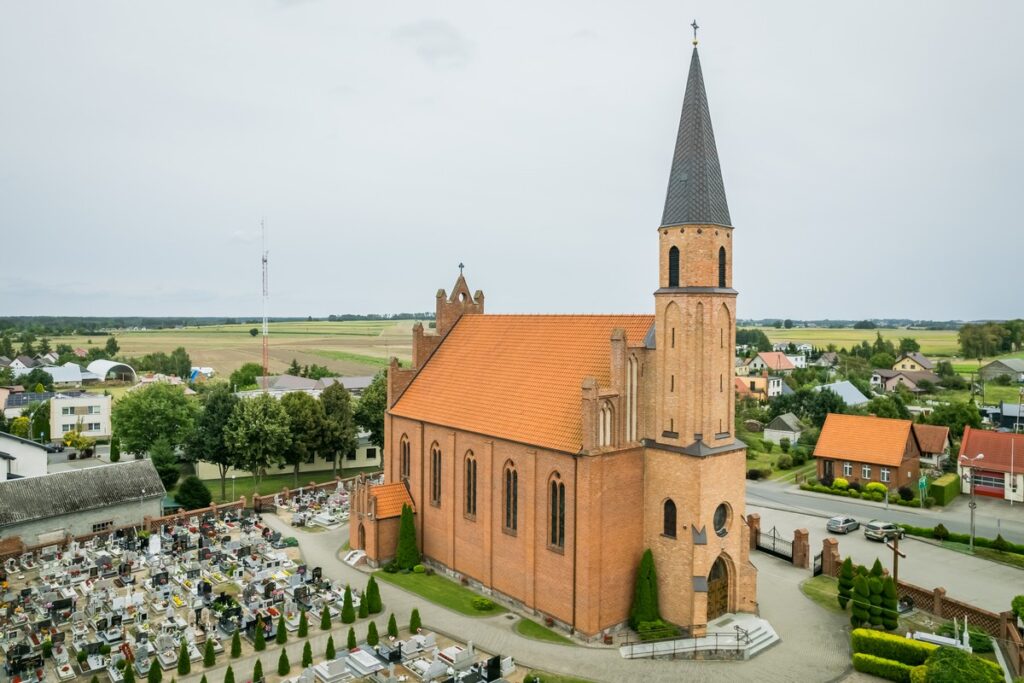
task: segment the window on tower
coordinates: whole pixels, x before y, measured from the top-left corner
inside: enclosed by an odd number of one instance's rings
[[[676,505],[672,499],[666,499],[663,506],[663,535],[672,538],[676,538]]]
[[[721,289],[726,287],[726,251],[724,247],[720,247],[718,257],[718,285]]]
[[[679,287],[679,251],[677,247],[673,246],[669,251],[668,278],[668,287]]]

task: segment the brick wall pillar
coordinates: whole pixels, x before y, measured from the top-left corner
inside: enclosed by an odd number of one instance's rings
[[[938,587],[933,590],[933,602],[932,613],[936,615],[944,618],[943,608],[943,604],[946,593],[946,589]]]
[[[796,529],[794,533],[792,550],[793,554],[792,561],[794,566],[806,569],[810,569],[809,533],[807,529]]]
[[[749,536],[750,540],[749,543],[751,552],[755,550],[760,531],[760,515],[756,513],[751,513],[747,515],[747,524],[750,532]]]
[[[831,537],[823,539],[822,548],[822,567],[824,575],[833,577],[838,576],[841,564],[840,555],[838,549],[838,540]]]

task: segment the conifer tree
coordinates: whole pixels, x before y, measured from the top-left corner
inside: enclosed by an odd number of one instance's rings
[[[870,591],[868,587],[866,578],[858,574],[854,579],[853,586],[853,592],[851,600],[851,624],[854,628],[858,628],[868,622],[870,617],[869,611],[870,603]]]
[[[880,578],[884,575],[884,570],[880,561],[877,557],[870,570],[869,575],[875,577]]]
[[[284,676],[288,674],[291,668],[286,649],[282,647],[279,659],[277,671],[279,675]]]
[[[204,648],[204,654],[203,663],[204,667],[210,667],[214,666],[216,659],[216,655],[212,637],[207,639]]]
[[[355,621],[356,615],[353,605],[351,590],[350,586],[346,586],[343,601],[343,607],[341,613],[341,621],[345,624],[350,624]]]
[[[354,650],[357,646],[357,641],[355,632],[354,627],[350,627],[347,637],[347,646],[349,650]]]
[[[98,676],[94,675],[93,676],[92,678],[91,678],[89,683],[99,683],[99,681]]]
[[[658,606],[657,579],[652,551],[648,548],[643,554],[637,576],[633,603],[629,620],[629,626],[635,630],[641,622],[652,622],[661,619]]]
[[[868,578],[868,586],[870,594],[869,599],[870,604],[869,611],[869,621],[872,626],[881,626],[882,622],[881,614],[882,594],[882,580],[875,576]]]
[[[236,659],[241,655],[241,642],[239,630],[236,628],[232,637],[230,653],[231,658]]]
[[[855,574],[852,559],[848,556],[842,563],[838,579],[838,601],[841,608],[845,610],[852,594],[854,577]]]
[[[327,661],[332,661],[336,656],[336,650],[335,645],[333,640],[333,636],[329,636],[326,647],[325,652],[325,657]]]
[[[191,662],[189,657],[189,653],[185,639],[183,638],[181,642],[177,667],[178,674],[184,676],[189,674],[191,670]]]
[[[258,683],[260,681],[264,678],[264,674],[261,659],[257,659],[257,660],[254,666],[253,675],[253,679],[254,683]]]
[[[277,644],[282,645],[287,642],[287,631],[283,614],[278,618],[275,640]]]
[[[225,677],[224,678],[223,683],[235,683],[234,673],[232,667],[229,665],[225,673]]]
[[[369,617],[368,603],[365,592],[361,599],[357,614],[360,619]]]
[[[200,683],[208,683],[207,678],[205,674],[203,674],[203,676],[201,678]]]
[[[257,620],[256,627],[256,631],[254,635],[254,650],[258,652],[266,650],[266,644],[263,624],[261,620]]]
[[[379,587],[374,576],[370,575],[366,590],[365,597],[368,603],[368,610],[370,614],[379,614],[382,610],[382,602]]]
[[[420,615],[417,608],[414,608],[411,613],[409,629],[412,634],[416,634],[422,626]]]
[[[331,630],[331,621],[330,612],[328,606],[324,604],[321,614],[321,619],[320,626],[321,630]]]
[[[402,569],[411,569],[420,562],[421,556],[417,546],[415,526],[412,509],[407,505],[403,505],[400,524],[399,535],[395,558],[396,564]]]
[[[300,617],[297,634],[299,638],[306,638],[308,635],[308,628],[309,628],[306,611],[302,609]]]
[[[391,613],[389,617],[387,629],[387,632],[390,637],[398,638],[398,629],[396,619],[394,613]]]
[[[372,647],[378,645],[379,641],[379,637],[375,622],[371,621],[368,627],[368,632],[366,640],[367,644]]]
[[[123,679],[124,683],[135,683],[135,679],[134,668],[131,666],[126,666]],[[155,668],[159,668],[158,664]]]
[[[307,640],[304,645],[302,656],[302,667],[306,668],[312,665],[313,661],[313,657],[310,644],[308,640]]]
[[[881,605],[882,611],[882,625],[886,630],[891,631],[895,630],[898,626],[898,594],[895,582],[892,577],[886,577],[883,579],[882,592],[882,601]]]
[[[150,667],[147,677],[147,683],[161,683],[162,679],[162,672],[158,662],[154,662]]]

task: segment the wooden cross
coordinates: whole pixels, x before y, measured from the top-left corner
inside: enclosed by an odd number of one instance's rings
[[[893,576],[894,584],[897,584],[897,590],[898,588],[898,562],[900,557],[906,558],[906,554],[899,550],[899,534],[893,538],[892,542],[886,542],[886,546],[893,551]]]

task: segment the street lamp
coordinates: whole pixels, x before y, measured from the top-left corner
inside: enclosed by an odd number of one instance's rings
[[[977,461],[984,459],[984,454],[980,453],[972,458],[970,458],[965,455],[961,455],[959,459],[962,463],[967,463],[970,470],[969,477],[971,499],[969,504],[970,512],[970,542],[969,547],[972,554],[974,549],[975,529],[975,511],[976,507],[975,496],[975,477],[973,470]]]

